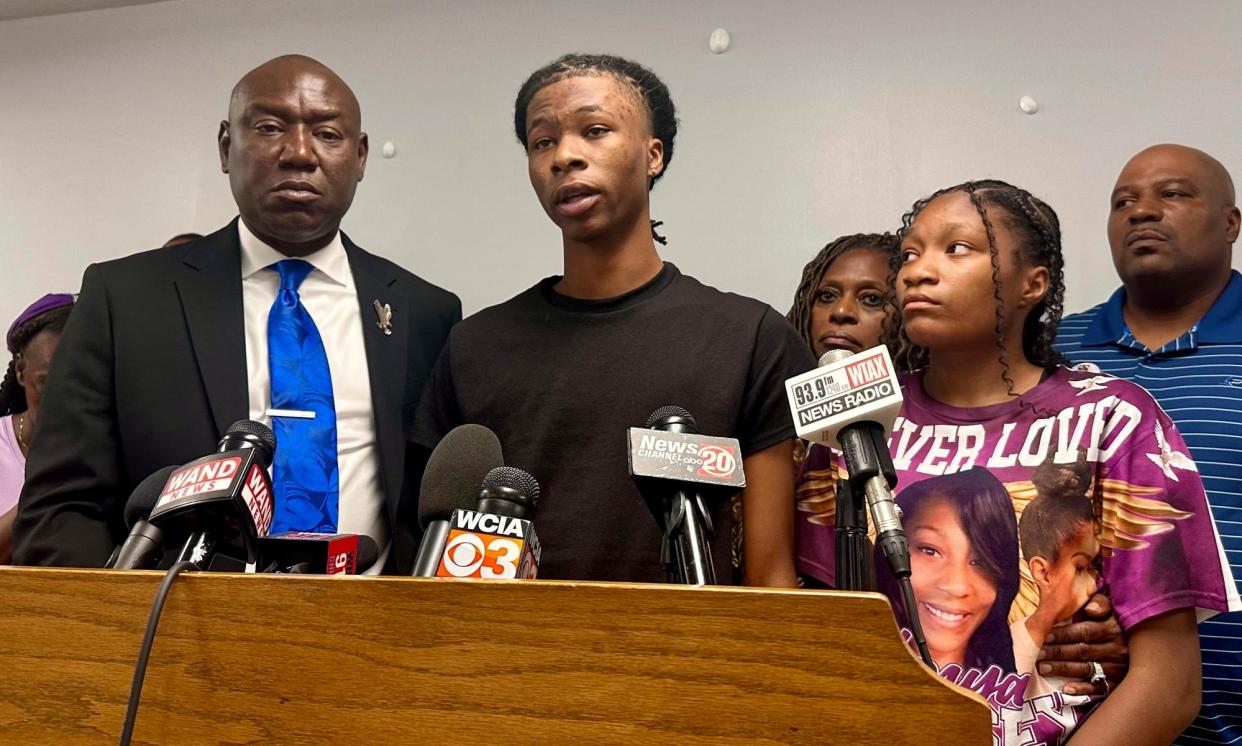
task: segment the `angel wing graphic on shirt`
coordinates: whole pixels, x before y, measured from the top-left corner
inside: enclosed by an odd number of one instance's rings
[[[810,513],[808,520],[814,524],[827,526],[831,529],[835,527],[837,480],[848,477],[846,471],[836,464],[834,459],[834,463],[823,469],[806,471],[796,488],[796,505],[799,512]]]
[[[1136,550],[1148,547],[1152,539],[1175,529],[1175,523],[1190,517],[1191,513],[1177,509],[1168,503],[1151,497],[1164,491],[1158,487],[1146,487],[1106,477],[1093,481],[1087,493],[1097,507],[1097,537],[1100,543],[1102,557],[1108,557],[1120,550]],[[1038,606],[1039,592],[1026,562],[1020,561],[1021,585],[1009,613],[1009,623],[1033,614]],[[1023,510],[1038,494],[1032,481],[1018,481],[1004,484],[1013,502],[1016,515],[1020,522]]]
[[[1160,454],[1152,453],[1146,454],[1147,458],[1161,468],[1165,476],[1174,481],[1179,481],[1174,469],[1197,472],[1197,467],[1193,461],[1188,455],[1172,449],[1166,439],[1161,424],[1156,421],[1155,428],[1156,441],[1160,450]]]
[[[1088,378],[1077,380],[1070,380],[1069,383],[1072,387],[1079,389],[1077,396],[1080,396],[1089,392],[1100,390],[1104,388],[1114,379],[1106,375],[1097,375]]]

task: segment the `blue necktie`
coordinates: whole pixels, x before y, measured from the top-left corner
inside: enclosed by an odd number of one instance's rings
[[[307,261],[289,258],[272,265],[280,275],[280,288],[268,317],[268,342],[272,408],[314,412],[314,418],[272,417],[272,424],[277,443],[273,472],[275,508],[271,532],[298,531],[335,533],[338,525],[339,476],[338,472],[336,420],[331,376],[324,346],[316,325],[299,297],[298,288],[313,268]]]

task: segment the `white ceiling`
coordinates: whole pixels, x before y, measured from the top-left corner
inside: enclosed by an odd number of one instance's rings
[[[161,0],[0,0],[0,21],[101,9],[137,5],[163,1]]]

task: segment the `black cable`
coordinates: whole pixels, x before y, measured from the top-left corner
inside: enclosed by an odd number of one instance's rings
[[[176,576],[188,569],[196,569],[196,564],[185,561],[176,563],[169,569],[158,590],[151,609],[135,668],[123,728],[119,742],[120,746],[129,746],[131,740],[147,666],[158,624],[167,595]]]
[[[910,630],[923,662],[934,670],[935,666],[926,643],[910,579],[912,571],[908,543],[901,522],[901,511],[895,502],[891,491],[897,484],[897,475],[887,444],[884,428],[876,422],[862,421],[843,429],[839,436],[848,473],[850,488],[854,495],[862,494],[870,511],[876,535],[876,544],[899,583]]]
[[[909,574],[907,574],[899,578],[902,595],[910,630],[923,662],[931,668],[937,670],[929,651],[921,624]]]

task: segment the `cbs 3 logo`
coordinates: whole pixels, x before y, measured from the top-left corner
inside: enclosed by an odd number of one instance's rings
[[[504,579],[518,578],[518,563],[521,557],[523,542],[512,538],[464,533],[460,533],[450,537],[442,557],[443,568],[453,577],[474,577]]]

